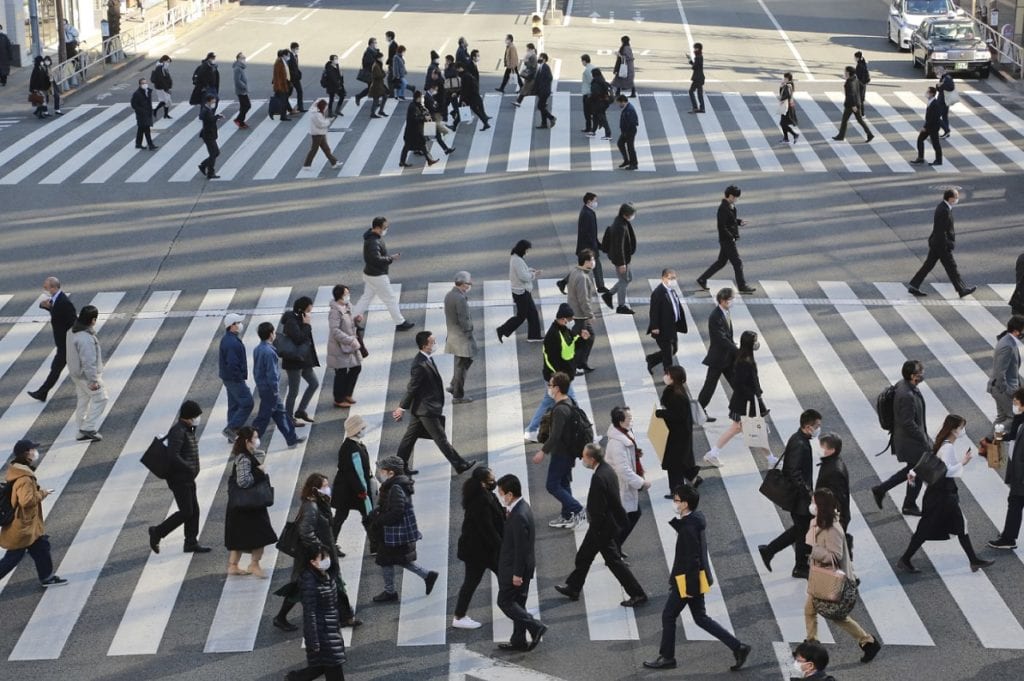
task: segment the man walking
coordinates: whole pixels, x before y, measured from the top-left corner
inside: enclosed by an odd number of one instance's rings
[[[237,430],[245,425],[254,407],[253,396],[246,382],[248,376],[247,361],[244,344],[239,336],[243,326],[244,316],[236,313],[230,313],[223,318],[225,330],[219,345],[219,359],[218,364],[219,376],[223,383],[227,396],[227,424],[223,432],[228,441],[233,443],[237,436]]]
[[[457,472],[461,474],[472,468],[477,463],[465,461],[449,441],[445,431],[443,414],[444,398],[443,382],[432,356],[437,342],[430,331],[417,332],[415,340],[419,351],[413,360],[406,392],[399,405],[391,414],[396,422],[401,420],[406,410],[411,410],[412,418],[398,447],[397,455],[404,463],[408,475],[419,473],[409,464],[417,439],[430,438]]]
[[[47,297],[39,303],[39,307],[49,311],[51,327],[55,346],[55,354],[51,364],[49,373],[43,383],[37,390],[27,392],[29,396],[39,401],[45,402],[51,389],[55,386],[58,379],[67,362],[67,341],[68,333],[76,321],[76,311],[74,305],[62,290],[60,280],[56,277],[50,276],[43,281],[43,289]]]
[[[538,621],[525,609],[530,583],[535,573],[535,525],[532,510],[527,502],[523,499],[521,482],[515,475],[507,474],[497,480],[498,498],[506,510],[506,518],[499,555],[498,581],[499,585],[497,604],[503,613],[513,621],[513,631],[510,641],[499,643],[499,649],[507,651],[532,651],[540,642],[548,627]],[[526,638],[527,631],[532,637],[528,645]]]
[[[594,300],[597,291],[592,272],[596,264],[596,255],[589,249],[584,249],[577,255],[578,265],[570,272],[567,285],[567,302],[574,314],[573,334],[579,334],[584,341],[576,346],[575,361],[577,375],[595,370],[589,365],[589,358],[594,340],[593,320],[596,315]]]
[[[717,418],[706,415],[706,409],[718,385],[720,378],[724,378],[727,384],[732,388],[732,372],[738,347],[734,339],[733,327],[729,310],[733,302],[733,290],[727,287],[719,290],[716,295],[717,304],[710,314],[708,320],[708,331],[709,345],[707,353],[702,363],[708,367],[703,385],[698,396],[698,402],[704,411],[708,422],[714,422]]]
[[[649,324],[646,332],[655,340],[659,350],[646,356],[648,372],[652,372],[655,366],[660,362],[665,372],[671,367],[678,347],[678,333],[688,333],[687,323],[676,291],[677,279],[675,270],[667,268],[662,271],[661,284],[652,291],[650,302]]]
[[[3,26],[0,24],[0,87],[5,87],[10,73],[10,68],[14,58],[14,52],[12,44],[9,38],[3,30]]]
[[[540,123],[536,128],[544,129],[555,126],[557,118],[550,113],[548,106],[551,95],[553,80],[553,75],[548,64],[548,57],[547,53],[540,53],[538,60],[538,65],[536,75],[534,79],[534,93],[537,98],[537,107],[540,114]]]
[[[296,112],[305,112],[303,101],[303,91],[301,83],[302,75],[298,59],[299,43],[291,42],[288,57],[288,65],[290,81],[295,93],[296,99]]]
[[[596,132],[596,127],[594,126],[590,95],[593,79],[592,72],[595,67],[591,63],[591,59],[588,54],[584,54],[580,57],[583,69],[581,82],[582,105],[585,122],[585,127],[581,132],[588,133],[592,133]]]
[[[355,96],[356,107],[360,105],[362,99],[368,95],[371,79],[372,68],[378,56],[383,56],[378,48],[376,38],[372,37],[368,40],[368,44],[361,58],[361,68],[357,74],[357,80],[364,83],[367,86]]]
[[[80,311],[76,320],[66,338],[66,350],[69,375],[75,385],[77,398],[76,417],[79,432],[76,439],[80,441],[101,441],[102,437],[98,430],[98,425],[108,400],[108,396],[103,382],[102,375],[104,367],[101,346],[95,335],[95,325],[98,318],[98,309],[91,305],[86,305]]]
[[[460,96],[462,101],[481,122],[484,126],[480,129],[481,133],[491,128],[489,122],[490,118],[486,113],[479,89],[479,77],[471,71],[474,63],[457,62],[456,68],[460,78]]]
[[[247,66],[246,55],[242,52],[238,52],[232,68],[235,93],[239,103],[239,110],[233,121],[240,129],[248,129],[250,126],[245,122],[246,116],[251,108],[251,102],[249,94],[246,66]]]
[[[496,91],[503,93],[506,86],[511,75],[515,75],[518,89],[521,90],[523,85],[523,80],[518,71],[519,65],[519,59],[517,49],[514,43],[514,38],[512,34],[508,34],[505,39],[505,49],[503,57],[503,65],[505,69],[502,81]]]
[[[618,479],[612,467],[605,462],[603,450],[597,444],[588,444],[583,448],[582,459],[583,465],[593,471],[587,499],[586,513],[588,528],[575,557],[575,567],[564,584],[555,586],[556,591],[574,601],[578,600],[590,568],[597,554],[601,554],[609,570],[630,597],[621,602],[621,606],[631,608],[647,603],[648,597],[622,557],[619,542],[619,536],[629,523],[619,495]]]
[[[840,455],[842,450],[843,443],[840,437],[834,434],[827,434],[819,436],[819,444],[821,451],[821,459],[818,473],[815,483],[815,491],[826,489],[830,490],[837,500],[840,516],[840,523],[844,530],[852,559],[853,545],[853,538],[849,531],[851,515],[850,508],[850,489],[849,474],[846,466]]]
[[[585,342],[589,337],[589,332],[584,328],[578,336],[568,328],[574,317],[573,309],[566,303],[562,303],[557,310],[556,317],[549,328],[543,340],[542,353],[543,360],[542,373],[545,389],[544,395],[524,433],[524,439],[529,442],[537,442],[538,431],[542,418],[556,403],[549,389],[551,377],[556,373],[561,372],[568,376],[571,381],[566,394],[575,401],[575,395],[571,383],[577,373],[575,361],[578,343]]]
[[[689,95],[691,103],[691,114],[696,114],[705,113],[704,92],[705,77],[702,42],[693,44],[694,55],[687,55],[688,61],[692,68],[691,83],[689,90]]]
[[[849,119],[852,114],[863,130],[868,142],[872,142],[874,136],[870,130],[862,115],[862,107],[860,89],[857,81],[855,68],[848,65],[845,69],[844,94],[844,109],[838,134],[831,138],[836,141],[841,141],[845,139]]]
[[[583,204],[578,216],[577,229],[577,239],[575,252],[578,256],[585,248],[593,251],[595,264],[593,270],[594,279],[599,293],[605,293],[607,289],[604,284],[603,274],[599,254],[598,228],[596,213],[598,206],[598,196],[591,192],[586,192],[583,197]],[[568,280],[568,275],[556,283],[560,291],[565,294]]]
[[[1006,330],[999,335],[993,354],[993,366],[986,391],[992,396],[996,406],[996,414],[993,425],[1003,424],[1006,431],[1010,431],[1010,425],[1013,418],[1012,403],[1013,394],[1020,388],[1021,340],[1024,333],[1024,316],[1014,315],[1007,322]]]
[[[635,314],[628,305],[627,290],[632,278],[630,263],[637,246],[636,237],[632,222],[636,214],[636,210],[632,203],[622,203],[616,217],[608,228],[605,236],[607,243],[602,242],[610,261],[616,267],[617,282],[611,289],[601,294],[602,299],[608,307],[612,308],[613,295],[617,297],[617,306],[614,310],[619,314]]]
[[[890,490],[907,481],[908,475],[926,453],[931,451],[932,442],[926,430],[925,400],[917,386],[924,380],[924,364],[917,360],[907,360],[902,367],[902,380],[896,384],[893,402],[893,429],[891,437],[893,453],[903,467],[882,483],[871,488],[876,505],[881,509],[885,494]],[[902,508],[903,515],[920,516],[921,512],[915,501],[922,485],[908,485]]]
[[[513,107],[519,107],[525,97],[534,94],[534,88],[538,67],[538,56],[534,43],[527,43],[526,48],[526,52],[522,63],[521,74],[523,81],[516,99],[513,103]]]
[[[870,75],[867,62],[861,51],[856,51],[854,55],[856,61],[855,72],[857,82],[860,105],[860,110],[865,111],[864,106],[865,102],[867,85],[870,83]]]
[[[158,111],[163,107],[165,119],[172,119],[169,115],[169,109],[171,102],[171,92],[173,85],[173,80],[169,70],[169,66],[173,59],[168,55],[163,55],[153,70],[150,77],[150,82],[154,90],[154,96],[157,100],[157,104],[153,111],[154,120]]]
[[[209,52],[194,72],[192,80],[194,87],[190,99],[190,104],[203,106],[211,94],[216,104],[219,99],[219,73],[216,63],[216,56],[215,52]]]
[[[199,507],[195,480],[199,473],[200,463],[196,428],[199,424],[202,410],[196,401],[186,400],[179,409],[179,418],[167,433],[167,455],[170,466],[166,481],[174,497],[177,510],[158,525],[148,527],[150,549],[155,553],[160,553],[160,541],[178,527],[184,525],[184,553],[208,553],[211,549],[198,543],[199,524]]]
[[[365,328],[365,313],[375,297],[379,297],[387,307],[398,331],[404,331],[412,328],[415,323],[405,320],[398,306],[398,301],[392,290],[389,275],[389,266],[401,257],[401,252],[389,254],[383,238],[388,233],[389,223],[386,217],[378,216],[373,219],[370,229],[363,234],[363,250],[364,268],[363,272],[364,292],[353,308],[353,319],[359,327]]]
[[[635,147],[635,138],[638,130],[639,120],[635,109],[627,96],[621,94],[615,98],[620,108],[620,118],[619,122],[620,134],[616,144],[624,161],[618,167],[629,170],[638,170],[638,160]]]
[[[919,165],[925,163],[924,152],[924,140],[929,138],[934,152],[934,160],[928,165],[937,166],[942,165],[943,154],[939,134],[942,114],[944,106],[940,98],[936,96],[936,88],[929,87],[926,94],[927,100],[924,124],[919,133],[917,140],[917,157],[910,163]]]
[[[209,156],[198,165],[200,173],[205,175],[207,179],[218,179],[219,175],[215,174],[215,162],[220,153],[217,141],[218,137],[218,129],[217,122],[224,117],[216,113],[217,101],[215,95],[207,95],[204,105],[199,117],[202,123],[202,129],[199,136],[204,142]]]
[[[147,80],[144,78],[139,80],[139,86],[131,97],[131,106],[135,114],[137,129],[135,139],[135,149],[143,149],[142,142],[144,136],[149,149],[154,151],[157,147],[153,144],[151,133],[154,115],[150,86]]]
[[[460,404],[472,402],[472,398],[465,397],[464,386],[466,374],[478,349],[477,342],[473,335],[474,329],[468,303],[468,294],[472,284],[470,272],[460,271],[455,274],[455,281],[452,290],[445,296],[444,305],[447,332],[446,351],[454,355],[455,363],[452,380],[447,390],[453,397],[453,404]]]
[[[296,434],[294,423],[286,411],[280,397],[280,359],[273,344],[276,333],[274,324],[265,321],[257,327],[257,333],[260,341],[253,353],[253,376],[260,399],[260,403],[256,418],[252,421],[252,428],[262,436],[272,419],[289,447],[294,447],[306,439]]]
[[[551,410],[551,425],[549,435],[540,450],[535,453],[532,460],[537,465],[543,462],[545,454],[549,454],[551,458],[546,478],[546,489],[561,505],[561,513],[559,517],[549,522],[549,527],[573,529],[587,519],[582,505],[573,497],[571,489],[572,471],[578,454],[569,449],[570,434],[569,430],[570,422],[574,415],[568,391],[571,383],[570,377],[562,372],[555,372],[547,384],[548,395],[555,403]]]
[[[974,293],[978,287],[965,284],[960,275],[953,253],[955,246],[955,236],[953,208],[958,203],[959,194],[957,189],[950,188],[944,191],[943,199],[936,207],[933,220],[933,230],[928,240],[928,254],[923,264],[908,284],[908,291],[915,296],[922,297],[928,295],[919,289],[925,277],[934,267],[937,262],[941,262],[959,297],[963,298]]]
[[[771,563],[774,556],[788,546],[793,546],[795,560],[792,577],[802,579],[808,578],[810,547],[805,540],[812,516],[808,508],[811,498],[813,475],[813,457],[810,440],[821,435],[821,413],[809,408],[800,415],[800,428],[789,438],[782,456],[782,472],[793,488],[800,490],[800,494],[789,511],[792,521],[792,525],[766,545],[758,545],[758,551],[768,571],[772,572]]]
[[[950,135],[950,127],[948,115],[950,105],[954,103],[955,91],[955,83],[951,73],[950,73],[942,66],[935,66],[935,72],[939,79],[935,89],[937,90],[937,98],[941,104],[940,111],[941,120],[940,125],[943,132],[942,139],[947,139]]]
[[[727,262],[733,265],[736,282],[740,292],[746,294],[754,293],[757,288],[747,285],[744,275],[742,261],[738,253],[736,243],[740,237],[739,227],[748,225],[747,221],[738,219],[737,215],[736,202],[741,195],[741,189],[733,184],[725,188],[724,197],[717,211],[717,226],[720,248],[718,258],[697,280],[698,287],[704,291],[708,291],[707,280],[724,267]]]

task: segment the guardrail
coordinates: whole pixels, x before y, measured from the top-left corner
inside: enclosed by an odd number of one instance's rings
[[[1018,79],[1024,77],[1024,47],[1014,41],[1002,32],[982,21],[975,19],[975,24],[980,28],[981,32],[993,55],[993,66],[998,66],[1001,70],[1008,71],[1011,76]],[[1008,25],[1003,28],[1013,30]]]
[[[104,39],[101,44],[90,49],[81,49],[72,57],[52,67],[53,86],[63,92],[79,86],[104,74],[116,64],[138,53],[141,47],[153,38],[173,30],[180,25],[194,21],[221,7],[228,0],[191,0],[191,2],[173,7],[156,18],[146,20],[140,25],[122,31],[117,35]]]

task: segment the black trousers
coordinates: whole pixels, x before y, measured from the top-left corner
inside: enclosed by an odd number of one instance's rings
[[[465,562],[465,574],[463,582],[458,593],[457,602],[454,611],[455,618],[461,618],[465,616],[468,610],[469,604],[484,575],[485,575],[488,569],[497,574],[497,570],[495,565],[490,565],[474,562]]]
[[[1008,497],[1008,502],[1006,516],[1003,528],[1000,537],[1002,540],[1016,542],[1018,537],[1022,522],[1022,513],[1024,513],[1024,496],[1011,494]]]
[[[205,171],[208,176],[214,174],[215,166],[215,162],[220,153],[220,150],[216,139],[203,139],[207,149],[208,157],[199,165],[206,170]]]
[[[704,98],[704,81],[692,82],[689,90],[689,94],[692,109],[703,111],[705,107]]]
[[[959,272],[952,250],[938,250],[930,247],[924,263],[910,281],[910,286],[920,288],[926,275],[933,269],[937,262],[941,262],[950,281],[958,294],[967,288]]]
[[[406,163],[409,151],[420,152],[428,161],[432,160],[427,151],[425,144],[418,144],[413,146],[408,143],[404,143],[402,149],[400,157],[400,163]],[[441,147],[446,148],[439,134],[436,139]]]
[[[251,108],[251,101],[249,95],[238,95],[239,107],[239,111],[234,120],[239,123],[244,123],[247,115]]]
[[[607,116],[606,110],[603,104],[591,106],[592,125],[591,129],[593,132],[597,132],[599,128],[603,128],[605,137],[611,137],[611,131]]]
[[[195,481],[168,481],[168,486],[172,493],[178,509],[155,528],[157,536],[162,539],[180,526],[184,525],[185,545],[196,544],[198,539],[199,511]]]
[[[143,138],[145,138],[147,145],[150,147],[154,146],[151,136],[151,127],[138,125],[135,140],[135,147],[141,147],[142,145]]]
[[[296,98],[296,106],[297,110],[304,110],[303,99],[303,90],[300,81],[293,81],[292,84],[293,88]]]
[[[66,366],[66,345],[61,344],[56,347],[54,359],[52,360],[50,370],[42,385],[39,387],[38,392],[45,395],[54,387],[61,373]]]
[[[742,264],[735,241],[720,242],[720,249],[718,257],[714,263],[697,279],[705,283],[712,276],[724,267],[727,263],[731,263],[734,269],[737,286],[741,289],[746,288],[747,285],[744,276]]]
[[[523,578],[521,586],[516,587],[510,583],[500,583],[497,600],[498,607],[507,617],[513,621],[513,631],[510,641],[513,645],[525,647],[527,643],[526,636],[527,631],[534,633],[542,624],[526,610],[527,596],[529,592],[530,578]]]
[[[291,681],[311,681],[322,676],[328,681],[344,681],[345,678],[342,665],[336,666],[312,666],[299,670],[293,671],[288,673],[287,678]]]
[[[478,95],[470,97],[463,97],[463,103],[468,106],[474,115],[476,116],[486,125],[489,120],[489,117],[486,113],[482,98]]]
[[[629,134],[625,133],[621,133],[617,141],[617,145],[624,162],[631,166],[638,166],[637,154],[635,147],[635,133]]]
[[[329,92],[328,106],[326,112],[329,116],[333,112],[340,114],[345,94],[343,90],[338,92]],[[337,108],[334,107],[334,101],[337,97]]]
[[[521,294],[513,293],[512,297],[515,304],[516,313],[498,328],[498,333],[503,337],[509,337],[526,321],[528,325],[528,339],[542,339],[541,326],[538,312],[530,291],[525,291]]]
[[[576,593],[581,591],[592,564],[598,553],[602,556],[608,568],[630,597],[642,596],[645,592],[621,557],[618,536],[609,535],[604,529],[591,527],[587,532],[577,552],[575,559],[575,568],[570,574],[566,581],[567,586]]]
[[[404,461],[407,470],[412,467],[409,464],[417,439],[432,439],[446,459],[455,467],[466,463],[447,438],[444,427],[444,417],[440,415],[430,415],[418,416],[410,414],[411,420],[397,450],[397,456]]]
[[[942,149],[939,137],[939,133],[938,129],[929,130],[923,129],[918,133],[917,144],[917,158],[924,159],[924,143],[926,139],[930,140],[935,156],[935,162],[942,162]]]
[[[906,464],[899,470],[878,486],[883,492],[887,492],[903,483],[907,483],[907,477],[915,464]],[[904,507],[915,504],[921,488],[921,484],[915,485],[907,484],[906,492],[903,504]]]
[[[585,130],[588,131],[597,131],[596,130],[593,124],[593,117],[592,108],[590,104],[590,95],[582,95],[582,101],[583,113],[585,121]]]
[[[555,118],[548,109],[548,105],[550,100],[550,94],[545,95],[537,95],[537,108],[540,114],[540,126],[547,126],[549,121],[554,122]]]
[[[660,333],[655,338],[658,347],[658,351],[647,355],[646,358],[648,371],[653,371],[654,366],[661,363],[666,373],[673,364],[675,355],[677,351],[677,335],[674,329],[670,332]]]
[[[332,530],[335,537],[337,538],[344,523],[350,514],[351,509],[345,508],[341,509],[335,509],[335,514],[332,520]],[[367,517],[367,513],[364,506],[361,503],[358,509],[357,509],[364,521]]]
[[[805,538],[811,521],[811,516],[802,514],[799,515],[791,512],[792,525],[770,542],[767,547],[773,556],[791,545],[794,551],[794,569],[806,570],[808,566],[808,557],[810,553],[810,546],[806,544]],[[806,508],[801,510],[806,512]]]
[[[511,75],[514,74],[516,78],[517,84],[519,88],[522,88],[523,82],[522,78],[516,70],[515,68],[506,68],[501,84],[499,89],[503,91],[507,84]]]
[[[575,361],[576,367],[583,367],[588,366],[589,358],[595,339],[595,334],[591,320],[587,319],[575,318],[572,328],[572,334],[577,335],[585,328],[589,333],[590,337],[585,340],[581,338],[576,342],[575,357]]]
[[[333,383],[333,398],[335,402],[342,402],[347,398],[352,396],[361,370],[361,364],[353,367],[335,369],[335,373]]]
[[[872,134],[862,115],[859,106],[857,111],[854,111],[852,107],[844,107],[844,111],[842,117],[837,137],[841,139],[845,138],[849,119],[851,115],[855,117],[857,122],[863,129],[865,136],[871,136]]]
[[[662,635],[659,654],[666,659],[675,659],[675,650],[676,628],[680,614],[688,605],[695,624],[709,633],[736,652],[742,644],[736,638],[706,614],[705,598],[704,594],[684,599],[679,594],[674,582],[662,613]]]
[[[731,389],[732,387],[732,367],[728,367],[722,368],[709,366],[706,374],[704,383],[698,395],[698,401],[702,408],[706,408],[710,401],[718,385],[720,378],[724,378]]]

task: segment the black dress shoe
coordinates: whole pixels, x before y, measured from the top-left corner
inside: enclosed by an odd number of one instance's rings
[[[675,669],[677,666],[677,661],[673,658],[665,658],[659,655],[657,659],[653,661],[643,661],[643,667],[650,669]]]
[[[641,595],[639,596],[635,596],[621,602],[619,603],[623,607],[632,608],[644,604],[648,601],[648,597],[645,595]]]
[[[474,461],[472,462],[464,462],[457,467],[456,470],[458,474],[464,473],[474,467],[478,463]]]
[[[917,158],[915,159],[910,161],[909,163],[915,165],[923,165],[926,161],[922,158]]]
[[[398,601],[399,597],[397,592],[389,592],[385,591],[372,597],[372,601],[377,603]]]
[[[972,294],[977,290],[977,286],[971,286],[959,292],[959,298],[963,298]]]
[[[601,294],[601,298],[608,308],[614,309],[612,293],[608,292],[604,292],[606,293]]]
[[[498,649],[504,651],[509,651],[524,652],[529,650],[528,644],[514,644],[510,642],[503,642],[498,644]]]
[[[756,287],[748,286],[739,287],[739,291],[744,294],[751,294],[757,291]]]
[[[883,508],[883,503],[885,492],[881,488],[876,486],[871,488],[872,495],[877,506],[880,510]]]
[[[766,568],[770,572],[772,572],[771,562],[773,555],[770,551],[768,545],[760,545],[757,547],[761,558]]]
[[[564,295],[566,294],[566,290],[567,280],[560,280],[555,283],[560,292]]]
[[[863,654],[860,660],[863,663],[869,663],[876,657],[882,646],[882,644],[876,639],[865,644],[859,647],[861,647]]]
[[[149,546],[153,552],[158,554],[160,551],[160,537],[156,533],[157,527],[148,527],[149,541]]]
[[[904,505],[901,511],[903,515],[921,517],[922,513],[916,504],[912,504],[910,505]]]
[[[496,332],[499,343],[503,344],[503,340],[504,338],[501,333],[500,329],[496,329]]]
[[[705,291],[709,291],[710,289],[708,288],[706,280],[698,279],[696,282],[700,290]]]
[[[907,285],[908,292],[917,297],[926,297],[928,293],[922,292],[917,286]]]
[[[27,394],[34,399],[38,401],[45,402],[47,398],[47,393],[40,390],[35,391],[28,391]]]
[[[621,168],[626,168],[630,165],[628,161],[626,161],[624,162],[617,167]]]
[[[734,651],[733,652],[735,661],[734,665],[730,667],[730,671],[739,671],[744,665],[751,650],[751,646],[746,644],[741,644],[740,648]]]
[[[978,558],[970,563],[970,567],[972,572],[977,572],[980,568],[987,567],[994,565],[995,560],[984,559]]]
[[[632,315],[636,313],[632,309],[625,305],[621,305],[623,306],[618,306],[615,310],[617,314],[621,314]]]
[[[573,601],[578,601],[580,595],[578,591],[574,591],[566,585],[557,585],[553,588],[559,593],[567,597]]]
[[[314,420],[310,417],[308,415],[305,410],[297,410],[294,414],[295,419],[300,419],[308,423],[314,423]]]
[[[699,486],[705,481],[698,475],[690,482],[691,486],[695,489],[699,488]]]
[[[897,569],[905,572],[911,574],[917,574],[921,572],[921,570],[913,565],[909,560],[901,557],[896,564]]]
[[[586,364],[585,364],[580,367],[586,373],[590,373],[595,371],[596,370],[592,367]]]
[[[809,575],[809,567],[794,567],[791,573],[791,576],[796,579],[808,579]]]
[[[541,641],[548,628],[545,624],[540,624],[535,632],[533,632],[531,641],[527,648],[528,651],[533,651]]]
[[[275,616],[272,621],[273,626],[283,631],[289,632],[293,632],[298,630],[297,626],[278,616]]]
[[[419,474],[419,473],[418,469],[408,469],[406,472],[407,475],[415,475]]]
[[[438,578],[439,574],[435,571],[429,571],[425,579],[426,595],[430,595]]]
[[[187,553],[195,553],[200,554],[209,553],[211,550],[211,548],[210,548],[197,543],[193,544],[184,544],[183,551]]]

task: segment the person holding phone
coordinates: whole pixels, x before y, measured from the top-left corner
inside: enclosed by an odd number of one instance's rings
[[[927,540],[947,540],[951,535],[955,535],[969,560],[972,572],[993,565],[994,561],[981,558],[976,554],[967,531],[965,520],[960,507],[956,479],[962,475],[963,469],[973,458],[973,451],[969,446],[959,458],[954,450],[954,444],[959,439],[965,437],[966,419],[959,415],[951,414],[946,417],[933,445],[932,454],[942,460],[946,467],[946,475],[942,480],[928,487],[924,494],[922,506],[922,516],[907,548],[896,564],[897,569],[914,574],[922,571],[911,563],[912,556]],[[908,483],[916,484],[913,469],[908,475]]]

